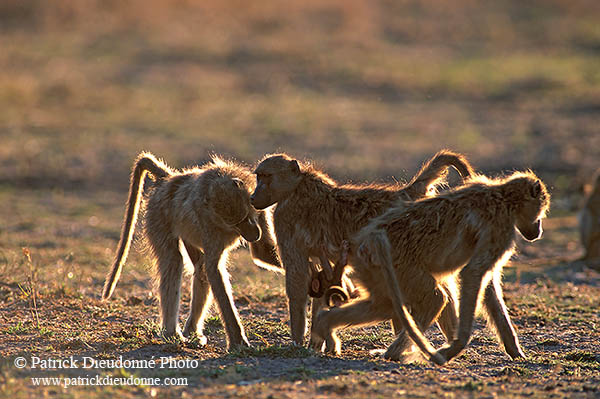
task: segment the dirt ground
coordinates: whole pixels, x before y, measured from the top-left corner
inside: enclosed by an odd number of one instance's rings
[[[406,365],[383,360],[376,351],[385,348],[393,338],[388,324],[343,331],[343,353],[341,357],[328,357],[290,344],[287,309],[282,276],[257,269],[244,248],[233,255],[230,266],[236,302],[253,348],[227,354],[223,329],[216,312],[209,318],[206,329],[209,344],[201,348],[197,342],[166,342],[159,337],[157,302],[151,291],[152,285],[145,264],[126,268],[114,298],[106,303],[99,301],[104,270],[89,271],[76,265],[86,257],[78,251],[93,251],[92,246],[82,247],[47,266],[41,254],[53,241],[59,249],[72,234],[28,248],[24,253],[4,264],[4,278],[0,288],[0,316],[3,326],[0,336],[2,394],[6,397],[78,397],[91,394],[101,397],[117,394],[123,397],[255,397],[259,398],[298,397],[466,397],[598,397],[600,379],[599,330],[600,274],[570,260],[578,256],[574,216],[548,219],[544,239],[532,244],[520,243],[520,253],[506,270],[505,298],[527,357],[524,361],[510,361],[482,319],[478,320],[472,341],[465,353],[444,367],[437,367],[421,359]],[[184,378],[177,387],[152,386],[98,387],[88,385],[97,375],[101,378],[158,378],[161,385],[168,378]],[[79,233],[81,242],[95,242],[99,249],[107,239],[99,229]],[[118,360],[155,360],[156,364],[128,365],[134,368],[122,368],[123,363],[101,364],[97,361]],[[22,226],[14,235],[28,237],[35,243],[37,234],[30,231],[33,227]],[[33,381],[37,378],[61,377],[61,386],[39,386],[44,380]],[[443,344],[442,336],[434,326],[428,333],[435,346]],[[189,299],[186,288],[182,310],[182,323]],[[23,357],[28,366],[18,370],[15,361]],[[68,362],[62,370],[49,360]],[[77,280],[78,291],[72,288],[72,280]]]
[[[5,0],[0,3],[0,358],[0,398],[68,397],[254,397],[258,398],[385,397],[511,397],[600,398],[600,274],[576,261],[581,255],[576,218],[588,183],[600,164],[600,3],[595,0],[476,1],[298,0],[279,2],[132,0],[125,2],[102,0]],[[100,292],[118,240],[132,159],[143,150],[151,151],[175,168],[204,163],[214,152],[253,165],[267,153],[282,151],[314,162],[340,181],[406,181],[428,157],[445,147],[465,154],[478,171],[492,175],[530,168],[545,180],[553,197],[543,239],[531,244],[519,241],[518,254],[504,272],[505,299],[528,359],[511,362],[481,318],[466,352],[442,368],[419,359],[406,365],[383,360],[377,353],[394,339],[388,324],[344,331],[342,357],[328,357],[291,345],[283,277],[254,267],[246,249],[236,250],[230,261],[234,298],[253,348],[228,354],[219,314],[214,310],[206,325],[208,343],[165,341],[159,336],[158,305],[152,286],[150,261],[140,250],[131,253],[112,300],[100,302]],[[435,326],[426,333],[437,347],[445,343]],[[185,283],[181,316],[182,323],[188,310],[189,284]]]

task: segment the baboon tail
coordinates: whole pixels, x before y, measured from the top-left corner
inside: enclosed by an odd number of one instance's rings
[[[123,265],[127,257],[133,236],[143,192],[144,177],[149,171],[156,179],[168,177],[172,172],[164,163],[158,160],[150,153],[141,153],[135,161],[130,180],[130,187],[125,216],[117,252],[115,259],[108,275],[107,275],[102,295],[103,300],[110,298],[119,279]]]
[[[417,174],[413,178],[410,183],[406,186],[405,191],[412,199],[418,199],[424,197],[428,192],[431,186],[438,185],[444,181],[449,166],[453,166],[459,173],[464,181],[474,174],[473,168],[465,157],[461,154],[456,153],[449,150],[441,150],[425,163]]]
[[[395,313],[399,316],[406,330],[410,337],[423,353],[427,355],[431,360],[440,365],[445,363],[445,359],[440,354],[436,353],[435,349],[423,334],[406,307],[406,302],[399,284],[393,264],[391,252],[391,245],[386,233],[382,230],[375,230],[366,237],[361,244],[357,252],[359,257],[368,259],[371,264],[380,266],[387,282]]]

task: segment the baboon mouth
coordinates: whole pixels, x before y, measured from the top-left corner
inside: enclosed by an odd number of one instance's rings
[[[258,210],[262,210],[270,206],[272,204],[267,203],[267,204],[260,203],[254,200],[251,201],[253,207]]]
[[[257,225],[250,223],[246,220],[236,225],[236,228],[240,234],[246,241],[250,242],[254,242],[259,240],[261,236],[261,229]]]

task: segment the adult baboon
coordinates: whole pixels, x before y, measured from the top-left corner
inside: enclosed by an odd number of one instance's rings
[[[590,267],[600,271],[600,169],[595,176],[590,190],[579,216],[580,237],[585,253],[582,260]]]
[[[184,265],[180,248],[180,241],[195,267],[192,285],[191,309],[183,333],[186,337],[196,333],[203,345],[207,340],[202,333],[204,320],[214,294],[226,331],[228,348],[249,344],[246,337],[233,301],[226,265],[229,251],[240,245],[240,236],[250,243],[252,256],[260,266],[279,264],[266,213],[257,211],[250,205],[250,192],[254,187],[254,180],[250,170],[240,165],[215,157],[206,165],[176,172],[149,153],[141,153],[135,161],[131,179],[129,196],[117,254],[106,280],[102,296],[104,300],[110,297],[115,287],[128,253],[142,199],[144,178],[149,172],[155,180],[146,200],[143,225],[146,239],[156,264],[163,332],[166,336],[181,335],[178,320],[181,282]]]
[[[351,240],[348,260],[360,285],[368,291],[368,298],[319,313],[313,333],[313,342],[332,342],[340,346],[334,331],[338,327],[369,323],[387,318],[394,314],[400,318],[405,328],[388,349],[384,356],[398,360],[413,341],[437,364],[443,364],[457,355],[464,349],[470,339],[476,305],[482,297],[490,324],[495,328],[508,354],[513,358],[524,357],[502,297],[501,282],[502,268],[514,252],[516,231],[529,241],[537,240],[542,234],[541,222],[549,207],[550,197],[543,183],[531,172],[519,172],[503,179],[488,179],[482,176],[473,177],[466,185],[435,197],[407,203],[401,203],[374,219]],[[440,285],[447,278],[452,278],[460,271],[460,299],[457,337],[447,346],[436,352],[421,332],[430,326],[441,311],[446,301],[444,290]]]
[[[303,343],[306,327],[306,313],[310,274],[309,258],[336,259],[340,257],[340,246],[343,240],[351,237],[369,222],[371,218],[380,215],[396,201],[418,199],[433,193],[437,184],[443,182],[449,166],[454,166],[464,178],[472,174],[472,167],[462,155],[445,150],[438,153],[424,165],[414,178],[406,186],[373,184],[365,185],[339,184],[309,163],[300,163],[284,154],[270,155],[263,159],[255,170],[257,186],[251,198],[252,204],[258,209],[264,209],[276,203],[274,214],[274,224],[280,258],[286,271],[286,292],[288,297],[292,340],[299,345]],[[448,317],[449,324],[440,327],[452,338],[452,317]],[[313,301],[313,320],[319,308],[321,301]]]

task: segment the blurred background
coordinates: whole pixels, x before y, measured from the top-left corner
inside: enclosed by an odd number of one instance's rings
[[[284,151],[300,158],[312,159],[333,176],[344,180],[391,179],[406,180],[431,154],[444,147],[466,153],[478,169],[491,173],[531,167],[548,181],[557,200],[554,211],[575,209],[579,204],[582,186],[600,164],[600,2],[593,0],[490,0],[422,1],[380,0],[198,1],[186,0],[1,0],[0,7],[0,183],[1,187],[126,191],[131,164],[138,151],[150,150],[176,168],[206,161],[211,153],[221,153],[251,164],[268,152]]]

